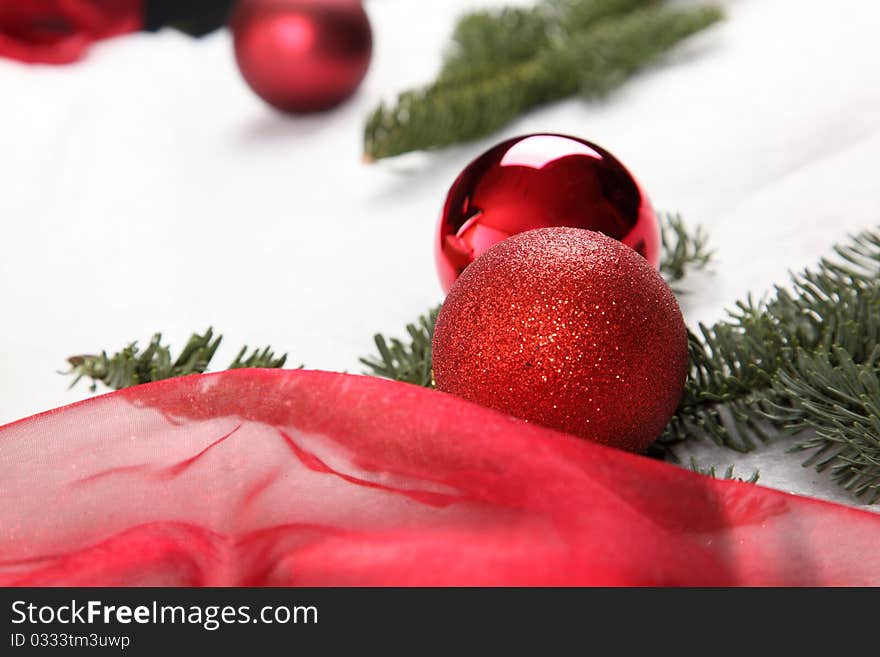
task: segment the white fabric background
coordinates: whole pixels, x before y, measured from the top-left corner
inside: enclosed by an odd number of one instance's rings
[[[67,355],[120,346],[160,330],[177,347],[194,331],[212,325],[227,336],[217,363],[229,360],[241,343],[270,344],[312,368],[361,371],[356,358],[371,351],[373,332],[402,333],[402,326],[442,298],[432,259],[432,232],[448,186],[465,164],[500,138],[533,131],[556,131],[588,137],[616,153],[642,181],[658,208],[678,211],[709,229],[719,257],[714,276],[692,280],[683,307],[689,322],[717,320],[736,299],[784,280],[788,270],[811,264],[846,234],[875,224],[880,216],[880,85],[880,3],[867,0],[733,0],[725,2],[730,18],[721,26],[690,41],[663,64],[634,79],[604,103],[569,100],[526,116],[489,140],[370,166],[360,163],[362,125],[367,112],[382,98],[433,77],[456,14],[465,9],[500,3],[469,0],[373,0],[366,3],[374,25],[376,47],[371,72],[355,99],[333,112],[301,119],[277,115],[252,95],[238,76],[225,31],[197,41],[172,31],[128,36],[97,45],[84,62],[68,67],[31,67],[0,60],[0,309],[0,424],[89,396],[86,386],[70,391],[60,375]],[[844,493],[777,447],[745,457],[707,447],[694,450],[701,464],[736,465],[743,476],[759,467],[763,484],[852,503]]]

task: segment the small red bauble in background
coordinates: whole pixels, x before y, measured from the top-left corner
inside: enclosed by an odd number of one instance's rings
[[[433,343],[433,374],[438,389],[518,417],[612,446],[633,451],[643,451],[659,436],[680,402],[688,367],[688,343],[686,329],[676,298],[658,272],[635,251],[602,233],[572,228],[547,228],[524,232],[495,245],[468,267],[454,284],[438,316]]]
[[[451,187],[440,221],[435,248],[438,272],[444,290],[448,291],[461,272],[491,246],[513,235],[532,229],[557,226],[580,228],[602,232],[633,248],[657,268],[660,255],[660,234],[659,225],[648,198],[628,170],[610,153],[590,142],[569,136],[550,134],[535,134],[508,140],[494,147],[468,165]]]
[[[230,23],[234,38],[236,60],[246,82],[264,100],[282,111],[296,113],[324,110],[337,105],[354,93],[368,71],[372,50],[372,35],[369,20],[360,0],[241,0],[234,10]]]

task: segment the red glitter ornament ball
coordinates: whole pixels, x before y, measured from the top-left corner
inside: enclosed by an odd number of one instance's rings
[[[659,226],[650,202],[638,183],[624,166],[611,154],[595,144],[574,137],[552,134],[535,134],[508,140],[494,147],[472,162],[460,175],[450,189],[440,221],[435,248],[438,272],[444,290],[448,291],[461,272],[492,245],[518,233],[537,228],[561,226],[595,230],[610,236],[635,249],[655,267],[659,265],[660,249]]]
[[[675,411],[681,397],[688,367],[688,345],[685,325],[676,298],[658,272],[633,250],[598,232],[569,228],[545,228],[522,233],[495,245],[466,269],[452,288],[438,317],[433,344],[433,373],[438,389],[518,417],[612,446],[642,452],[657,438]]]
[[[368,70],[372,49],[372,35],[369,21],[360,0],[241,0],[235,8],[230,23],[234,38],[235,54],[239,68],[248,85],[268,103],[283,111],[297,113],[324,110],[339,104],[356,90]]]

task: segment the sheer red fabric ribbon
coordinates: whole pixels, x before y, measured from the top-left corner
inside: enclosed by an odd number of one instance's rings
[[[880,516],[743,483],[715,480],[518,421],[442,393],[373,378],[319,372],[240,370],[139,386],[27,419],[0,429],[0,585],[880,585]]]
[[[65,64],[78,60],[90,45],[97,40],[139,30],[143,22],[143,0],[0,0],[0,56],[30,63]]]

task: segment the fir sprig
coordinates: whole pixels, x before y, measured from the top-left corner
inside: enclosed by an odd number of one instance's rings
[[[368,374],[429,387],[434,386],[431,373],[432,361],[432,343],[435,323],[440,306],[432,309],[415,323],[407,325],[406,329],[409,339],[387,338],[381,334],[373,336],[379,354],[359,359],[367,368]],[[708,248],[708,236],[700,226],[691,231],[679,214],[660,214],[662,241],[661,261],[660,270],[670,282],[682,280],[690,271],[705,269],[711,262],[714,253]]]
[[[270,369],[282,368],[287,360],[287,353],[276,357],[273,350],[268,346],[261,350],[255,348],[249,356],[247,354],[248,350],[248,346],[243,346],[236,357],[227,369],[257,368]]]
[[[370,160],[394,156],[411,151],[436,148],[489,135],[529,109],[578,93],[593,96],[606,94],[635,72],[685,38],[717,22],[723,16],[718,8],[675,9],[642,0],[546,0],[533,10],[503,10],[499,13],[480,12],[463,18],[456,29],[452,47],[436,83],[400,94],[393,106],[380,105],[367,120],[364,139],[365,157]]]
[[[387,338],[381,334],[374,335],[374,341],[379,355],[361,358],[360,362],[368,368],[368,372],[372,375],[427,387],[433,387],[432,370],[432,343],[435,324],[440,307],[438,306],[419,318],[416,323],[406,325],[406,331],[410,339],[406,342],[396,338]]]
[[[162,336],[158,332],[142,351],[135,341],[110,356],[105,350],[96,355],[82,355],[69,358],[70,370],[65,374],[74,375],[71,388],[84,378],[91,380],[90,388],[94,393],[99,382],[115,390],[144,383],[193,374],[203,373],[207,370],[222,340],[222,336],[215,336],[210,328],[202,334],[194,333],[176,358],[172,357],[171,348],[162,343]],[[276,356],[268,346],[262,350],[255,350],[248,356],[248,347],[243,347],[228,369],[243,368],[281,368],[285,363],[288,355]]]
[[[877,374],[880,367],[880,347],[875,347],[864,362],[858,363],[842,348],[837,347],[830,353],[809,354],[800,351],[795,363],[781,372],[774,385],[774,398],[787,402],[768,401],[764,410],[769,419],[797,433],[805,432],[809,436],[795,445],[794,450],[812,452],[805,465],[813,465],[820,471],[830,469],[833,479],[857,496],[865,495],[871,502],[880,498],[880,381]]]
[[[543,0],[530,7],[507,7],[491,10],[479,10],[463,15],[457,22],[436,85],[441,86],[461,85],[492,78],[512,67],[527,61],[543,50],[549,48],[574,34],[590,29],[603,20],[622,15],[634,10],[656,4],[658,0]]]
[[[760,478],[760,472],[756,469],[749,478],[744,479],[735,475],[735,465],[729,465],[725,470],[720,478],[726,480],[733,480],[748,483],[757,483]],[[704,467],[700,467],[696,460],[692,458],[690,462],[690,469],[699,474],[713,478],[719,478],[715,466]]]
[[[764,301],[741,301],[728,319],[690,334],[690,371],[681,405],[655,448],[668,449],[683,442],[708,437],[721,446],[744,452],[754,450],[758,444],[783,436],[800,436],[793,450],[813,453],[806,464],[830,470],[835,481],[872,503],[880,499],[880,382],[877,377],[880,351],[880,229],[854,236],[849,244],[835,247],[833,259],[822,259],[816,267],[792,276],[789,288],[777,287],[773,295]]]
[[[662,250],[660,270],[669,283],[681,281],[687,274],[689,270],[695,270],[706,269],[715,254],[708,246],[708,236],[701,226],[697,226],[692,232],[679,214],[660,215]]]

